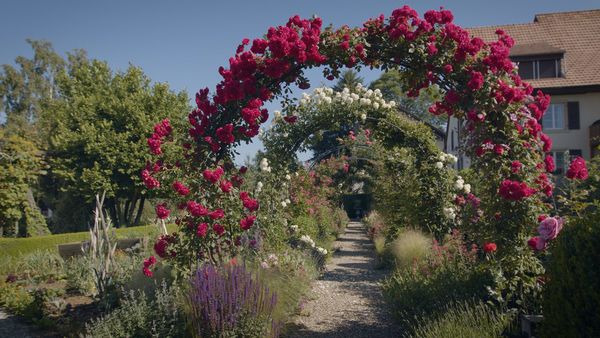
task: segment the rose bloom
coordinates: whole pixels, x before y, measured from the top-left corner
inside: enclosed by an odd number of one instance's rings
[[[538,251],[545,249],[547,244],[544,240],[544,239],[538,236],[536,236],[531,238],[530,238],[527,243],[531,248],[532,249]]]
[[[497,250],[497,246],[495,243],[491,242],[484,244],[483,249],[485,253],[491,253],[496,251]]]
[[[555,239],[562,228],[563,224],[563,219],[556,217],[548,217],[542,220],[537,229],[540,236],[544,241],[549,241]]]

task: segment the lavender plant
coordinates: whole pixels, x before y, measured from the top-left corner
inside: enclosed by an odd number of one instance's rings
[[[193,327],[194,334],[199,337],[227,337],[231,336],[240,337],[278,337],[280,323],[272,317],[277,303],[277,295],[264,285],[243,265],[232,265],[219,269],[211,265],[205,265],[197,270],[191,279],[191,285],[188,296],[189,317]]]

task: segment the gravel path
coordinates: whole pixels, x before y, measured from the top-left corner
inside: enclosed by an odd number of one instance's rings
[[[20,322],[17,318],[13,316],[8,314],[0,309],[0,337],[4,338],[13,337],[26,338],[35,337],[30,330],[28,326]]]
[[[290,331],[289,338],[302,337],[318,338],[323,337],[342,337],[346,338],[363,337],[375,338],[384,337],[400,337],[400,331],[389,311],[382,294],[379,282],[387,275],[385,270],[376,269],[378,260],[372,244],[366,235],[363,225],[358,222],[351,222],[344,233],[336,242],[334,246],[339,248],[327,266],[325,272],[313,285],[312,291],[313,295],[312,300],[307,303],[303,311],[308,316],[297,316]]]

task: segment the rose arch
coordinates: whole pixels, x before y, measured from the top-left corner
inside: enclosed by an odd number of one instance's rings
[[[403,90],[410,96],[418,96],[421,89],[437,85],[444,97],[429,108],[431,114],[452,116],[465,121],[468,134],[465,140],[466,152],[472,159],[472,169],[484,183],[478,191],[482,208],[487,211],[478,222],[480,236],[496,242],[501,263],[533,256],[526,248],[526,241],[539,215],[549,210],[543,199],[552,194],[553,187],[546,172],[543,155],[551,149],[551,140],[542,132],[539,122],[549,103],[549,98],[520,79],[508,55],[514,41],[502,31],[497,31],[497,41],[486,43],[453,23],[453,16],[448,10],[428,11],[421,19],[413,9],[406,6],[393,11],[389,17],[381,16],[367,20],[362,27],[323,28],[320,18],[304,19],[294,15],[285,25],[269,28],[265,36],[252,40],[244,39],[226,66],[219,69],[222,80],[211,93],[207,87],[196,94],[197,107],[188,114],[188,126],[172,126],[168,120],[157,124],[148,144],[157,161],[148,165],[142,173],[143,183],[166,201],[156,206],[157,216],[162,219],[173,216],[180,228],[177,233],[161,237],[154,247],[161,257],[172,260],[185,269],[200,260],[222,261],[236,253],[240,237],[253,226],[260,203],[251,193],[240,189],[244,171],[235,167],[232,161],[236,146],[243,142],[250,142],[269,119],[269,112],[262,106],[268,101],[281,97],[284,104],[296,104],[289,96],[291,84],[306,90],[310,85],[303,70],[322,66],[324,75],[329,80],[336,78],[344,67],[369,67],[383,70],[398,69],[404,74]],[[533,279],[539,271],[539,261],[530,260],[534,266],[524,267],[522,271],[501,271],[508,276],[523,272]],[[385,134],[392,140],[395,134],[391,130]],[[294,115],[285,115],[284,119],[293,120]]]

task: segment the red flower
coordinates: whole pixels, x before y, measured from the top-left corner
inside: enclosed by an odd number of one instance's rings
[[[522,167],[522,165],[520,161],[516,160],[511,163],[511,170],[514,174],[515,173],[519,172]]]
[[[224,172],[222,168],[220,166],[215,169],[216,170],[205,169],[203,172],[203,177],[208,181],[213,184],[219,181]]]
[[[240,225],[241,229],[246,230],[250,229],[253,225],[256,219],[256,216],[252,215],[249,215],[244,218],[240,220]]]
[[[485,243],[483,247],[483,251],[486,253],[491,253],[496,251],[497,250],[497,246],[495,243],[491,242],[487,243]]]
[[[187,187],[182,183],[178,181],[175,181],[173,184],[173,189],[179,194],[183,196],[185,196],[189,194],[190,192],[189,188]]]
[[[195,217],[199,217],[206,216],[208,213],[208,209],[206,208],[202,205],[201,204],[194,201],[188,201],[187,204],[187,210]]]
[[[158,188],[160,187],[160,183],[158,180],[151,176],[150,172],[146,169],[142,170],[141,175],[143,181],[145,185],[148,189],[153,189]]]
[[[234,130],[233,124],[229,123],[224,126],[217,129],[216,131],[216,135],[219,140],[223,143],[227,144],[231,144],[235,142],[235,138],[233,134],[233,128]]]
[[[165,203],[161,203],[163,204],[158,204],[155,208],[156,214],[159,219],[165,219],[169,216],[170,212],[171,211],[167,208]]]
[[[555,165],[554,159],[551,155],[547,155],[544,160],[545,165],[547,173],[548,172],[554,172],[556,168]]]
[[[495,144],[493,149],[496,154],[498,155],[502,155],[504,153],[505,149],[503,145],[499,144]]]
[[[298,116],[293,115],[291,116],[284,116],[283,119],[290,124],[294,124],[297,121],[298,117]]]
[[[482,87],[484,82],[484,78],[482,73],[476,71],[472,71],[470,74],[470,79],[467,84],[467,85],[472,91],[476,91]]]
[[[242,166],[241,168],[240,166],[239,173],[241,174],[245,174],[247,172],[248,168],[246,166]]]
[[[220,186],[221,190],[225,193],[229,193],[231,190],[233,186],[233,185],[230,181],[224,180],[220,182]]]
[[[223,218],[224,217],[224,213],[222,209],[216,209],[208,214],[209,217],[214,220]]]
[[[581,156],[578,156],[572,161],[566,174],[567,178],[571,179],[575,179],[584,180],[588,178],[588,172],[585,161]]]
[[[152,153],[156,155],[160,155],[162,153],[161,146],[161,141],[160,137],[157,137],[154,133],[151,137],[147,139],[147,143]]]
[[[552,146],[553,143],[551,138],[547,135],[543,133],[540,133],[540,139],[543,143],[543,150],[544,152],[548,152],[551,150]]]
[[[202,238],[205,237],[208,229],[208,224],[206,223],[201,223],[197,225],[196,234],[197,236]]]
[[[506,179],[501,184],[499,188],[499,193],[504,199],[510,200],[517,201],[530,196],[534,194],[535,190],[531,188],[524,182],[513,181]]]
[[[162,258],[164,258],[168,257],[168,255],[172,256],[176,256],[174,252],[168,252],[168,246],[176,239],[172,236],[168,235],[161,235],[154,245],[154,250],[157,255]]]
[[[225,231],[224,227],[220,224],[217,223],[213,224],[213,229],[218,236],[222,236]]]
[[[544,239],[538,236],[536,236],[531,238],[530,238],[527,243],[531,249],[538,251],[542,250],[546,248],[547,244],[544,240]]]

